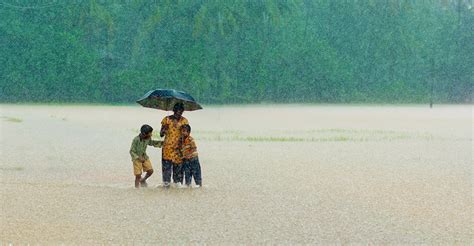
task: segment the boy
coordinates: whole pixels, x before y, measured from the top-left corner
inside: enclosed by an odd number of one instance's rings
[[[180,147],[181,147],[180,151],[182,155],[183,161],[183,166],[185,177],[185,184],[189,187],[191,183],[193,176],[197,187],[201,187],[202,185],[201,169],[198,157],[197,148],[193,138],[190,136],[191,130],[190,125],[186,124],[181,127],[181,134],[182,134]]]
[[[163,142],[161,141],[151,140],[153,129],[151,126],[144,124],[140,130],[140,134],[133,139],[132,144],[130,149],[130,153],[133,165],[134,172],[135,178],[135,188],[139,188],[141,183],[141,187],[147,187],[146,181],[153,173],[153,169],[149,158],[146,153],[147,145],[158,147],[162,147]],[[144,178],[141,177],[142,173],[142,169],[146,174]]]

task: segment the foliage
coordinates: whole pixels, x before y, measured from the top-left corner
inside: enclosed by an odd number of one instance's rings
[[[196,0],[112,1],[98,0],[54,1],[49,3],[33,0],[17,1],[12,0],[0,2],[0,102],[102,102],[111,103],[132,102],[149,90],[159,88],[174,88],[189,92],[202,103],[316,102],[321,103],[343,103],[358,102],[381,103],[419,103],[433,101],[437,102],[462,103],[471,101],[474,60],[473,10],[471,1],[459,0],[430,1],[390,0],[379,1],[337,0]]]

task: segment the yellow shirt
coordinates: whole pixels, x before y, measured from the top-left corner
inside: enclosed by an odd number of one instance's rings
[[[171,161],[175,164],[179,164],[183,162],[180,154],[179,146],[179,142],[181,135],[180,129],[182,125],[189,124],[187,118],[181,117],[179,121],[168,116],[161,121],[162,126],[168,125],[168,129],[166,133],[165,132],[165,137],[162,149],[162,159]]]

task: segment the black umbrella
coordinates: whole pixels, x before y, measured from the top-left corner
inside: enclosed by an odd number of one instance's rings
[[[188,94],[184,92],[171,89],[159,89],[153,90],[148,92],[140,99],[136,102],[145,107],[159,109],[167,111],[172,111],[175,104],[178,103],[183,103],[185,111],[192,111],[202,109],[202,107],[197,103],[193,97]]]

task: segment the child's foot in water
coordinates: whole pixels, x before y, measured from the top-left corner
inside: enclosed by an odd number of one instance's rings
[[[147,180],[141,180],[140,183],[141,187],[146,187],[144,188],[148,187],[148,185],[146,181]]]

